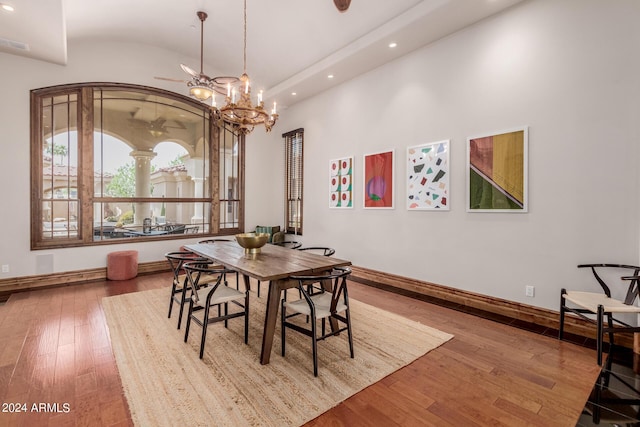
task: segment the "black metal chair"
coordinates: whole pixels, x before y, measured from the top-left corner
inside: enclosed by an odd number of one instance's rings
[[[285,356],[286,329],[289,328],[308,336],[312,338],[312,345],[314,372],[314,376],[318,376],[317,342],[338,334],[346,330],[348,334],[350,357],[354,358],[353,342],[347,285],[347,278],[351,273],[350,268],[334,268],[328,275],[301,276],[292,276],[291,280],[298,280],[298,289],[303,298],[293,301],[281,300],[281,328],[282,356]],[[345,325],[341,327],[326,332],[326,318],[337,320]],[[316,283],[321,283],[327,280],[331,280],[333,285],[331,291],[312,286]],[[300,321],[292,322],[291,319],[299,315],[309,316],[310,320],[308,327]],[[321,333],[317,334],[317,320],[321,320]]]
[[[222,267],[214,265],[212,260],[185,263],[183,267],[187,277],[187,285],[190,290],[188,315],[185,330],[184,342],[187,342],[191,323],[192,321],[201,326],[202,330],[199,357],[203,359],[208,324],[224,321],[225,329],[228,325],[228,320],[233,318],[244,317],[244,343],[248,344],[249,298],[249,290],[243,292],[228,286],[222,281],[226,273],[230,271]],[[208,284],[207,288],[200,286],[204,279]],[[236,310],[229,312],[229,302]],[[212,315],[211,308],[216,308],[217,315]],[[201,319],[197,313],[203,311]],[[224,307],[224,313],[221,312]]]
[[[631,325],[620,319],[619,315],[640,314],[640,307],[634,305],[639,293],[640,267],[628,265],[614,264],[582,264],[577,268],[590,268],[596,280],[602,288],[602,292],[567,291],[564,287],[561,291],[559,333],[559,339],[563,339],[566,315],[568,311],[589,322],[596,325],[597,355],[597,363],[602,366],[604,338],[607,333],[609,344],[608,365],[610,365],[611,354],[614,347],[614,333],[633,333],[640,332],[640,327]],[[630,282],[629,283],[624,300],[613,299],[610,288],[601,277],[602,269],[609,269],[626,270],[627,274],[621,278]],[[633,275],[628,275],[631,270]],[[567,305],[568,301],[572,306]]]
[[[170,299],[169,303],[168,318],[171,318],[173,305],[175,303],[179,304],[180,307],[177,328],[180,329],[184,310],[184,306],[186,303],[186,293],[187,289],[186,280],[186,275],[183,269],[183,264],[190,261],[207,260],[189,251],[175,251],[164,254],[171,267],[173,274]]]

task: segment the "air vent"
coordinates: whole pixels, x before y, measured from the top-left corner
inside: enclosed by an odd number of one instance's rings
[[[25,43],[11,40],[2,38],[0,38],[0,48],[5,47],[7,47],[12,49],[25,51],[29,51],[30,49],[29,45]]]

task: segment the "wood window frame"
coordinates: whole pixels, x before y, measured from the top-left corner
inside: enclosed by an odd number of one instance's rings
[[[208,106],[188,97],[165,90],[144,86],[121,83],[82,83],[54,86],[31,90],[30,95],[30,162],[31,214],[30,241],[32,250],[125,243],[141,241],[184,239],[194,235],[169,234],[160,236],[131,237],[102,240],[94,240],[94,203],[99,203],[99,197],[94,196],[94,89],[119,90],[137,92],[169,98],[202,110],[207,115],[209,128],[209,165],[208,170],[209,188],[205,197],[195,198],[144,198],[144,202],[207,203],[211,211],[206,213],[209,223],[209,230],[205,233],[198,233],[198,236],[232,235],[244,230],[244,187],[245,137],[228,123],[221,122],[216,112]],[[43,178],[45,133],[43,129],[42,106],[43,99],[66,95],[74,93],[77,97],[77,118],[76,129],[78,138],[77,169],[77,202],[78,206],[77,231],[73,237],[59,238],[45,238],[43,222],[44,206],[44,193]],[[220,229],[220,206],[225,196],[219,193],[220,153],[219,149],[221,128],[231,129],[238,138],[238,148],[237,187],[237,220],[232,227]],[[114,198],[109,201],[118,202],[119,198]]]
[[[282,134],[285,144],[285,232],[290,234],[303,235],[303,210],[304,164],[304,129],[300,128]],[[299,144],[299,155],[295,154],[295,144]]]

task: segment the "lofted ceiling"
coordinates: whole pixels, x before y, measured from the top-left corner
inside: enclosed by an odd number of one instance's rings
[[[253,86],[265,89],[265,99],[277,99],[281,106],[286,106],[307,98],[512,6],[524,0],[354,0],[346,13],[338,12],[332,0],[247,0],[247,70]],[[200,45],[200,24],[196,12],[201,10],[210,15],[204,24],[204,72],[209,75],[241,75],[243,65],[243,0],[0,0],[0,3],[13,5],[15,12],[0,11],[0,51],[63,65],[67,62],[67,43],[76,40],[104,40],[139,43],[157,46],[194,58],[189,67],[199,71]],[[159,77],[189,79],[176,62],[174,75]],[[176,83],[176,92],[187,93],[186,87]],[[391,42],[398,43],[395,48],[388,47]]]

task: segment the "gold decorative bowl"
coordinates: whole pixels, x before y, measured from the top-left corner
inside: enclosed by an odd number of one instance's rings
[[[269,233],[242,233],[235,235],[237,241],[240,246],[244,248],[246,254],[253,254],[261,252],[261,247],[267,243],[269,237]]]

